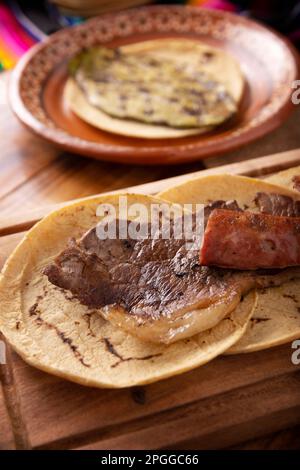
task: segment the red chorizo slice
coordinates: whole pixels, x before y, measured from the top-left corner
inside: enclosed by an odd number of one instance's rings
[[[200,252],[200,264],[208,266],[216,266],[243,270],[265,268],[284,268],[290,266],[300,265],[300,217],[285,217],[247,211],[240,212],[221,209],[216,209],[209,216]]]

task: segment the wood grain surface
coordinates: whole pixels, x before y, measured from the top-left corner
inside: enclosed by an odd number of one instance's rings
[[[4,450],[5,449],[9,450],[14,449],[15,445],[14,440],[11,424],[7,411],[6,405],[4,399],[2,388],[0,388],[0,424],[1,422],[0,431],[0,450]]]
[[[288,151],[257,158],[205,169],[156,181],[123,188],[121,189],[104,192],[98,194],[112,193],[116,191],[127,192],[133,192],[141,194],[156,194],[161,191],[195,177],[204,176],[220,173],[237,174],[254,177],[263,177],[282,169],[300,164],[300,148]],[[51,204],[20,213],[9,215],[2,220],[0,218],[0,236],[5,236],[11,234],[15,234],[21,231],[27,230],[32,227],[35,223],[52,211],[60,208],[67,204],[80,200],[80,198],[69,200],[70,201]],[[90,197],[95,197],[96,193]]]
[[[299,448],[300,400],[300,387],[299,368],[291,364],[290,357],[291,353],[290,344],[262,352],[237,356],[221,357],[199,369],[152,385],[126,390],[105,390],[89,389],[57,378],[30,367],[8,347],[9,362],[1,368],[0,407],[0,448],[134,448],[221,448],[262,449]],[[8,76],[4,73],[0,78],[1,130],[2,144],[0,155],[0,228],[2,235],[0,239],[0,261],[1,265],[33,222],[64,201],[136,185],[143,185],[152,181],[246,160],[293,149],[300,148],[299,118],[300,107],[281,128],[257,142],[225,156],[216,156],[202,162],[174,167],[134,167],[103,163],[61,152],[23,129],[12,114],[6,102],[5,82]],[[269,158],[274,171],[300,159],[300,150]],[[259,162],[249,161],[243,171],[265,173]],[[144,187],[142,191],[156,192],[160,182],[157,186]],[[238,166],[233,166],[230,171],[238,172]]]

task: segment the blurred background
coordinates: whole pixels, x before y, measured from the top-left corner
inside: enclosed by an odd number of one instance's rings
[[[300,0],[209,0],[169,1],[121,0],[42,0],[31,1],[23,0],[0,0],[0,71],[12,68],[19,58],[34,44],[50,34],[66,26],[80,23],[89,17],[98,15],[108,12],[146,4],[164,3],[175,4],[182,4],[215,9],[221,9],[254,18],[276,29],[286,36],[300,49]]]

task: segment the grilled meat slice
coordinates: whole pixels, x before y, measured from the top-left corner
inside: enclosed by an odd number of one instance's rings
[[[295,175],[292,179],[293,187],[296,191],[300,191],[300,175]]]
[[[277,216],[261,213],[255,213],[248,211],[240,212],[216,209],[211,214],[208,220],[200,253],[200,264],[205,265],[239,269],[243,270],[265,268],[283,268],[300,265],[300,217],[289,217]]]
[[[275,193],[270,193],[258,192],[255,198],[255,202],[260,212],[279,216],[294,217],[300,217],[300,200],[294,200],[288,196]]]
[[[201,266],[199,262],[199,250],[187,248],[186,239],[176,239],[172,233],[170,239],[153,239],[149,238],[138,240],[130,239],[110,239],[102,240],[97,237],[96,228],[93,228],[77,241],[73,240],[68,248],[59,254],[44,271],[51,283],[68,290],[82,303],[94,309],[98,309],[101,315],[115,325],[144,340],[156,342],[170,343],[188,337],[212,327],[237,306],[243,294],[256,287],[265,287],[281,284],[297,274],[292,270],[265,273],[250,271],[241,272],[224,269]]]

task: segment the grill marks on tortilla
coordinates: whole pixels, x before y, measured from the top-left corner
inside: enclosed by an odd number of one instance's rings
[[[283,294],[282,297],[288,299],[289,299],[295,304],[297,304],[294,307],[299,315],[300,311],[300,301],[298,297],[294,294]],[[296,318],[295,316],[294,318]]]
[[[87,313],[83,315],[83,318],[86,322],[89,333],[90,336],[95,337],[96,337],[96,336],[91,327],[91,318],[93,313],[91,312],[92,313]]]
[[[62,342],[68,346],[77,360],[85,367],[92,367],[85,360],[83,355],[80,353],[79,348],[69,336],[55,325],[47,321],[42,318],[39,303],[44,298],[40,294],[37,298],[35,303],[29,308],[29,315],[34,318],[35,323],[40,326],[44,326],[56,332],[57,336],[62,340]],[[114,368],[125,362],[134,361],[145,361],[162,356],[162,353],[152,354],[144,356],[138,357],[131,356],[125,357],[117,351],[117,349],[109,338],[103,338],[104,343],[107,350],[109,352],[119,360],[110,366]],[[91,336],[96,337],[91,328],[91,316],[96,312],[89,312],[91,313],[84,314],[83,317],[87,324],[87,327]],[[16,322],[16,329],[20,328],[20,322]],[[66,300],[71,300],[69,296]]]
[[[288,298],[292,300],[293,302],[298,303],[298,299],[297,299],[296,295],[292,294],[283,294],[284,299],[285,298]]]
[[[70,349],[74,356],[82,365],[86,367],[91,367],[85,360],[82,354],[80,353],[79,348],[69,336],[55,325],[47,321],[42,318],[41,313],[39,306],[39,302],[44,297],[38,296],[35,303],[30,307],[29,311],[29,315],[34,318],[34,322],[39,326],[44,326],[54,331],[64,344],[66,344]]]
[[[126,118],[153,124],[166,125],[176,128],[194,128],[219,124],[230,118],[237,108],[233,99],[222,84],[203,72],[201,63],[190,64],[188,69],[184,66],[178,66],[174,60],[160,59],[151,56],[151,52],[140,54],[123,55],[118,49],[109,49],[102,47],[94,47],[86,51],[82,52],[70,61],[69,69],[90,104],[115,117]]]
[[[257,317],[253,317],[250,319],[251,325],[252,327],[257,324],[266,322],[272,319],[268,318],[263,318]]]
[[[139,357],[125,357],[119,353],[109,338],[104,338],[104,342],[107,350],[109,352],[113,355],[118,358],[118,361],[111,366],[113,368],[117,367],[120,364],[124,362],[135,361],[145,361],[153,359],[153,358],[162,356],[162,353],[153,354],[145,356]]]

